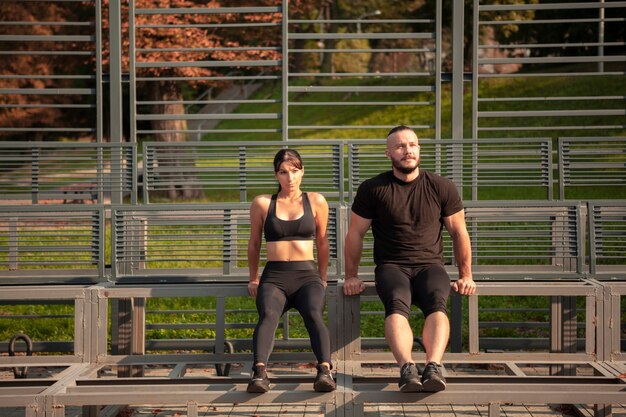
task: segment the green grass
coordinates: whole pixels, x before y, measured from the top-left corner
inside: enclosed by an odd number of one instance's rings
[[[626,89],[626,79],[622,76],[563,77],[516,78],[486,79],[480,82],[480,97],[534,97],[538,100],[528,101],[481,103],[479,110],[484,111],[517,111],[557,109],[561,110],[608,109],[623,109],[623,100],[575,100],[547,101],[543,97],[611,96]],[[384,125],[409,124],[413,125],[432,124],[434,119],[434,110],[432,106],[426,106],[418,110],[413,106],[296,106],[292,104],[303,100],[314,102],[397,101],[428,101],[434,99],[434,95],[422,93],[318,93],[312,94],[290,93],[289,125]],[[572,117],[552,116],[548,117],[540,115],[532,117],[482,119],[481,124],[488,127],[518,126],[546,127],[570,125],[595,126],[616,122],[599,116]],[[308,139],[327,138],[337,139],[354,138],[383,138],[386,130],[340,129],[306,131],[302,130],[290,130],[290,138]],[[532,137],[586,136],[593,135],[593,130],[575,129],[552,131],[530,131],[510,129],[499,133],[482,133],[481,137],[509,138]],[[324,81],[323,86],[342,85],[416,85],[416,79],[399,78],[393,79],[359,78],[341,79]],[[280,133],[252,133],[222,134],[206,134],[203,140],[280,140]],[[450,114],[451,102],[450,85],[445,83],[442,87],[442,138],[451,138]],[[218,129],[246,128],[250,129],[265,128],[280,129],[280,121],[244,121],[225,121],[219,124]],[[466,83],[464,94],[464,137],[471,137],[471,86]],[[281,103],[269,105],[245,104],[238,107],[236,113],[281,112]],[[280,99],[280,87],[272,84],[260,89],[253,98],[269,98]],[[626,129],[617,129],[602,136],[626,136]],[[427,129],[419,132],[421,137],[433,137],[434,131]],[[426,85],[431,80],[420,79],[418,83]]]
[[[34,341],[41,341],[60,340],[64,341],[73,340],[74,328],[73,309],[73,305],[64,304],[60,305],[51,305],[36,304],[32,305],[19,305],[11,306],[3,305],[0,311],[0,339],[8,341],[14,334],[24,332]],[[5,317],[10,315],[18,317],[7,319]]]

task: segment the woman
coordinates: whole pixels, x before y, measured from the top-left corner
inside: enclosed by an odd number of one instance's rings
[[[323,320],[329,251],[327,236],[328,206],[324,197],[318,193],[303,193],[300,188],[304,172],[301,158],[297,151],[290,149],[282,149],[274,157],[274,172],[279,184],[277,194],[256,196],[250,207],[251,230],[248,248],[249,281],[248,288],[250,296],[255,297],[259,318],[253,337],[254,362],[252,379],[247,388],[249,393],[262,393],[270,390],[266,369],[280,318],[289,308],[296,308],[303,318],[310,337],[311,346],[318,362],[314,387],[315,391],[326,392],[334,390],[336,386],[331,374],[330,342],[328,330]],[[265,233],[267,261],[260,280],[258,274],[263,231]],[[318,260],[316,268],[314,258],[314,243],[317,250]]]

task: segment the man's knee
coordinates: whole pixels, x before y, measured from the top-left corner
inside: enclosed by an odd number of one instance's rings
[[[387,324],[392,325],[399,323],[408,323],[409,321],[409,314],[405,314],[404,312],[396,312],[385,316],[385,323],[389,323]]]
[[[447,318],[448,311],[446,305],[442,303],[438,304],[436,304],[430,307],[423,309],[423,313],[425,318],[427,318],[433,314],[436,313],[442,313]]]
[[[387,318],[393,315],[398,315],[402,316],[408,320],[410,313],[410,306],[404,302],[400,300],[395,299],[388,303],[385,307],[385,317]]]

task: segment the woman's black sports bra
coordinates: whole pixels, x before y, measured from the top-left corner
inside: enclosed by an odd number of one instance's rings
[[[307,193],[303,193],[302,199],[303,203],[304,213],[299,219],[293,220],[285,220],[279,219],[276,215],[276,204],[277,194],[272,195],[270,204],[264,226],[265,238],[267,242],[303,240],[315,240],[315,221],[308,197]]]

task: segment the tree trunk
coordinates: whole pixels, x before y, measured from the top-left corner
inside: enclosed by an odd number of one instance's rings
[[[333,56],[333,52],[325,52],[323,56],[323,60],[321,64],[320,72],[323,73],[330,74],[334,73]],[[323,15],[326,20],[334,19],[338,18],[338,6],[336,2],[328,2],[323,5]],[[324,49],[335,49],[337,41],[336,39],[326,39],[324,42]],[[333,34],[337,32],[337,25],[333,23],[326,25],[326,30],[322,31]]]
[[[185,199],[195,199],[205,197],[201,186],[193,185],[198,183],[194,172],[185,172],[185,168],[195,167],[195,158],[186,157],[183,161],[179,161],[175,156],[180,150],[174,147],[163,149],[163,158],[157,162],[160,166],[169,168],[168,173],[174,167],[178,172],[176,176],[171,178],[173,184],[169,185],[166,191],[167,197],[172,200]],[[172,102],[169,104],[155,104],[153,108],[153,114],[166,115],[185,115],[182,93],[176,82],[160,81],[155,83],[152,92],[154,101]],[[151,123],[153,130],[165,132],[155,134],[156,140],[166,142],[183,142],[187,140],[187,124],[185,119],[176,119],[172,120],[155,120]],[[188,148],[183,151],[188,152]]]

